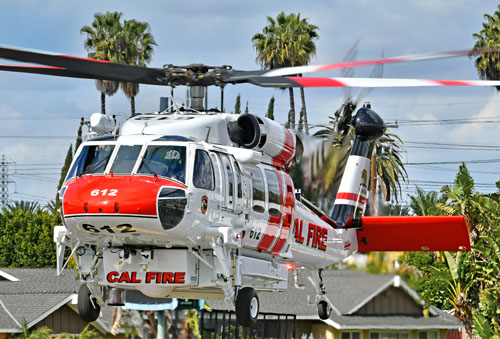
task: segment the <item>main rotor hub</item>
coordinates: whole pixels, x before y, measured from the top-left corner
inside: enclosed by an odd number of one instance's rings
[[[202,64],[192,64],[185,66],[178,66],[170,64],[165,64],[163,68],[165,72],[165,78],[161,80],[171,87],[180,86],[210,86],[214,85],[219,86],[224,86],[225,84],[224,80],[228,77],[228,72],[232,70],[232,66],[228,65],[216,66],[210,66]]]

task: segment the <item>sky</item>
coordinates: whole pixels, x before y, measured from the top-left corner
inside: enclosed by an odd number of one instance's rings
[[[499,2],[488,0],[392,0],[370,1],[366,0],[252,1],[217,0],[171,1],[88,0],[84,2],[56,0],[18,0],[2,2],[0,14],[0,44],[58,52],[82,57],[86,56],[83,44],[85,37],[79,33],[81,27],[91,24],[95,12],[123,11],[123,18],[148,22],[157,43],[151,66],[160,67],[165,64],[205,63],[211,65],[231,64],[233,68],[246,70],[259,69],[251,41],[252,36],[266,26],[266,16],[276,17],[281,11],[299,13],[318,27],[317,53],[310,64],[321,64],[341,61],[347,51],[359,38],[358,59],[363,59],[394,56],[471,48],[474,44],[473,33],[481,31],[484,13],[494,13]],[[481,192],[495,191],[494,182],[500,179],[500,161],[491,162],[500,159],[500,98],[492,88],[455,87],[451,88],[421,88],[375,89],[364,98],[387,123],[399,122],[397,129],[391,129],[405,141],[403,155],[410,181],[403,185],[403,198],[414,192],[416,183],[426,190],[438,190],[445,183],[452,183],[459,164],[447,164],[442,162],[489,160],[485,163],[468,163],[469,168]],[[38,75],[2,72],[0,76],[0,161],[3,154],[9,161],[9,193],[12,200],[34,200],[43,205],[55,198],[60,169],[69,146],[74,142],[80,119],[100,110],[100,96],[92,80],[70,79]],[[384,69],[384,77],[445,79],[478,79],[473,60],[462,58],[428,61],[409,64],[387,65]],[[264,116],[271,95],[276,97],[275,115],[278,122],[284,123],[289,107],[288,91],[244,85],[228,85],[225,91],[225,108],[233,110],[237,94],[241,94],[243,106],[248,102],[249,112]],[[345,98],[342,88],[305,89],[310,124],[324,124]],[[166,87],[142,85],[136,102],[137,112],[150,112],[159,110],[159,96],[168,96],[170,90]],[[119,92],[107,100],[107,111],[123,122],[129,115],[129,101]],[[438,124],[433,120],[474,119],[474,124]],[[220,106],[219,93],[215,88],[209,91],[209,106]],[[185,88],[177,88],[175,94],[176,101],[185,101]],[[371,67],[355,69],[355,76],[368,76]],[[337,71],[314,74],[318,76],[341,76]],[[464,145],[499,146],[474,148],[458,146]]]

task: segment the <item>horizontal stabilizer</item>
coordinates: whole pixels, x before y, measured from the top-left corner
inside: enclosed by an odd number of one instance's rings
[[[357,230],[358,246],[358,252],[387,251],[470,251],[470,239],[467,224],[464,218],[460,216],[377,216],[373,217],[361,217],[361,220],[350,221],[357,226],[359,225],[361,229]]]

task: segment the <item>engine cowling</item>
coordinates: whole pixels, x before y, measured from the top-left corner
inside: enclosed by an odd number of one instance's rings
[[[273,162],[279,165],[286,165],[292,160],[295,154],[296,141],[296,137],[294,132],[284,127],[272,120],[263,117],[259,117],[251,114],[241,114],[234,124],[229,127],[229,134],[232,141],[238,144],[238,146],[259,151],[273,158]]]

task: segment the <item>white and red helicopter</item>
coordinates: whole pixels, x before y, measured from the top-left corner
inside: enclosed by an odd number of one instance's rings
[[[138,290],[147,296],[198,299],[223,299],[234,305],[238,321],[243,326],[254,325],[259,313],[258,291],[282,291],[287,289],[289,267],[305,267],[318,272],[316,301],[320,319],[330,317],[331,307],[321,279],[322,269],[342,260],[356,252],[381,251],[469,251],[470,247],[467,225],[463,217],[367,217],[362,215],[366,205],[372,143],[385,132],[385,123],[372,109],[360,108],[350,121],[356,133],[331,216],[323,212],[296,192],[288,169],[297,152],[309,141],[300,139],[296,133],[271,120],[252,114],[235,115],[204,107],[203,98],[207,86],[246,83],[270,87],[376,87],[465,85],[484,86],[500,86],[500,81],[473,81],[406,79],[313,78],[288,76],[294,74],[351,67],[452,57],[489,51],[459,51],[315,66],[308,66],[258,71],[237,71],[228,66],[214,67],[199,64],[148,68],[6,46],[0,46],[0,57],[38,65],[0,65],[0,70],[170,86],[190,86],[191,108],[172,108],[163,112],[135,115],[124,123],[118,136],[113,135],[114,122],[111,117],[96,113],[89,119],[96,137],[84,142],[77,151],[61,192],[63,225],[55,228],[54,240],[57,244],[58,274],[64,268],[65,248],[70,247],[75,256],[82,285],[79,291],[78,306],[82,320],[93,321],[97,319],[101,305],[122,305],[122,290]]]

